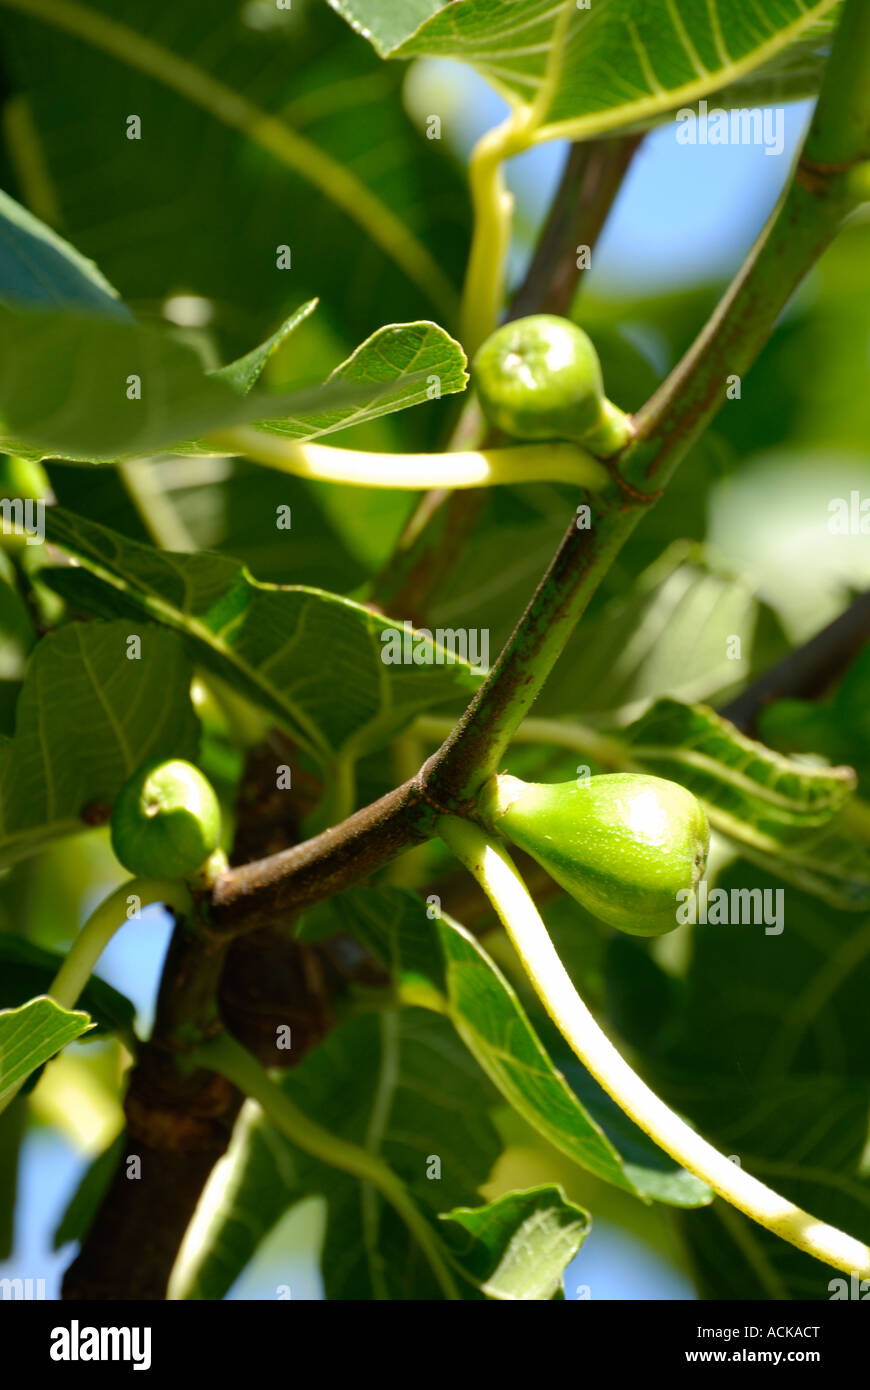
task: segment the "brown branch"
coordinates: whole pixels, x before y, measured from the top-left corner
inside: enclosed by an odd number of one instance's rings
[[[432,800],[456,813],[463,813],[473,804],[480,785],[487,776],[497,771],[514,732],[531,707],[607,569],[649,504],[623,502],[615,486],[600,494],[592,527],[580,530],[572,517],[560,546],[507,643],[485,681],[446,740],[421,769],[421,777]]]
[[[426,608],[445,575],[452,570],[486,505],[488,491],[482,487],[454,491],[438,489],[426,493],[413,512],[388,563],[374,582],[370,600],[382,611],[418,626],[425,625]]]
[[[126,1147],[108,1191],[78,1255],[64,1276],[62,1297],[69,1300],[136,1299],[164,1299],[176,1253],[209,1173],[227,1144],[242,1100],[226,1080],[202,1069],[185,1076],[176,1063],[184,1048],[219,1028],[215,999],[229,939],[223,940],[177,922],[163,971],[152,1038],[142,1048],[125,1096]],[[129,1165],[138,1159],[138,1171]]]
[[[425,840],[437,812],[425,799],[420,781],[412,779],[387,795],[301,845],[225,872],[214,887],[211,906],[211,923],[217,932],[230,934],[284,918],[287,913],[332,896],[364,878],[408,848]]]
[[[858,596],[846,610],[802,646],[787,654],[782,660],[755,679],[748,687],[721,709],[721,714],[743,731],[751,731],[761,711],[772,701],[790,696],[811,699],[823,694],[845,670],[870,637],[870,591]]]
[[[579,246],[594,249],[632,159],[643,138],[642,134],[615,138],[600,138],[571,146],[557,191],[526,274],[512,300],[508,318],[518,318],[532,313],[545,312],[561,315],[568,313],[574,300],[583,271],[577,264]]]

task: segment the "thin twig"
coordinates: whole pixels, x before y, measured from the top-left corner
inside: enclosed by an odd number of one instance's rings
[[[415,778],[305,843],[224,873],[214,888],[211,907],[212,924],[218,932],[229,935],[258,926],[298,908],[332,896],[368,876],[404,850],[426,839],[436,811],[425,801],[419,784]]]
[[[870,591],[858,596],[846,610],[802,646],[787,654],[782,660],[759,676],[737,696],[721,709],[721,714],[743,731],[751,730],[763,708],[774,700],[786,697],[814,698],[825,692],[845,670],[870,637]]]
[[[566,315],[571,308],[584,270],[579,253],[581,247],[593,251],[630,164],[644,136],[633,135],[617,138],[593,140],[571,146],[557,191],[524,278],[514,294],[507,317],[513,319],[540,312]]]

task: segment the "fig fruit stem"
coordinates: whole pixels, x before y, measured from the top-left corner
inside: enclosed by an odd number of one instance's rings
[[[86,985],[104,949],[119,928],[127,922],[130,896],[138,897],[138,910],[155,903],[162,903],[178,915],[185,915],[192,910],[192,899],[185,885],[177,880],[133,878],[126,881],[106,897],[87,918],[48,990],[49,995],[61,1006],[72,1010]]]
[[[333,1134],[306,1115],[248,1051],[225,1032],[191,1051],[184,1065],[218,1072],[259,1105],[270,1122],[294,1145],[321,1161],[375,1187],[402,1219],[423,1253],[446,1300],[458,1300],[459,1293],[445,1253],[436,1233],[405,1187],[379,1155]]]
[[[211,434],[208,442],[225,454],[239,456],[301,477],[356,486],[426,490],[434,488],[458,489],[543,481],[562,482],[593,491],[602,491],[610,479],[603,465],[585,449],[572,443],[547,442],[481,450],[438,453],[375,453],[299,442],[249,427],[239,427]]]
[[[678,1163],[709,1185],[720,1197],[765,1228],[805,1252],[843,1272],[870,1276],[870,1247],[804,1211],[743,1170],[696,1133],[665,1104],[630,1067],[604,1033],[577,992],[560,959],[524,883],[508,854],[472,823],[455,817],[443,817],[435,824],[439,835],[475,878],[494,906],[541,1002],[576,1055],[620,1108]]]
[[[597,425],[583,437],[582,442],[596,457],[609,458],[621,451],[633,439],[633,425],[630,416],[605,397],[602,403],[601,416]]]

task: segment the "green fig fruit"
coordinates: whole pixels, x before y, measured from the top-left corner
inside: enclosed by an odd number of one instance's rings
[[[137,876],[167,878],[188,878],[198,870],[220,844],[221,816],[219,802],[210,782],[194,765],[182,760],[176,759],[163,762],[150,762],[138,769],[123,786],[114,805],[111,821],[111,839],[114,852],[126,869]]]
[[[628,418],[605,398],[599,359],[588,335],[572,321],[552,315],[540,314],[506,323],[492,334],[479,349],[473,364],[475,384],[482,408],[492,424],[514,438],[528,440],[565,439],[581,443],[592,452],[606,456],[619,450],[629,438]]]
[[[599,919],[630,934],[649,936],[666,933],[678,925],[677,910],[686,897],[676,895],[694,890],[704,869],[709,845],[709,826],[702,806],[690,792],[673,782],[651,776],[629,773],[601,775],[563,784],[529,784],[507,774],[491,778],[482,790],[477,804],[482,821],[536,859],[563,888]]]

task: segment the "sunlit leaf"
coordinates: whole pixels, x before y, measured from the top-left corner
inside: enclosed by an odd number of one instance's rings
[[[69,1043],[90,1029],[92,1025],[89,1016],[83,1012],[66,1010],[49,997],[38,997],[15,1009],[0,1011],[0,1103],[13,1094],[26,1080],[29,1075]]]
[[[46,515],[48,537],[77,557],[78,566],[54,570],[44,576],[75,605],[101,615],[125,614],[164,624],[182,635],[196,661],[215,671],[284,727],[326,767],[338,757],[357,757],[384,744],[423,710],[476,689],[481,679],[466,661],[421,635],[420,656],[413,664],[384,664],[382,636],[403,628],[357,603],[315,589],[258,583],[232,559],[213,554],[176,554],[141,545],[54,507]]]

